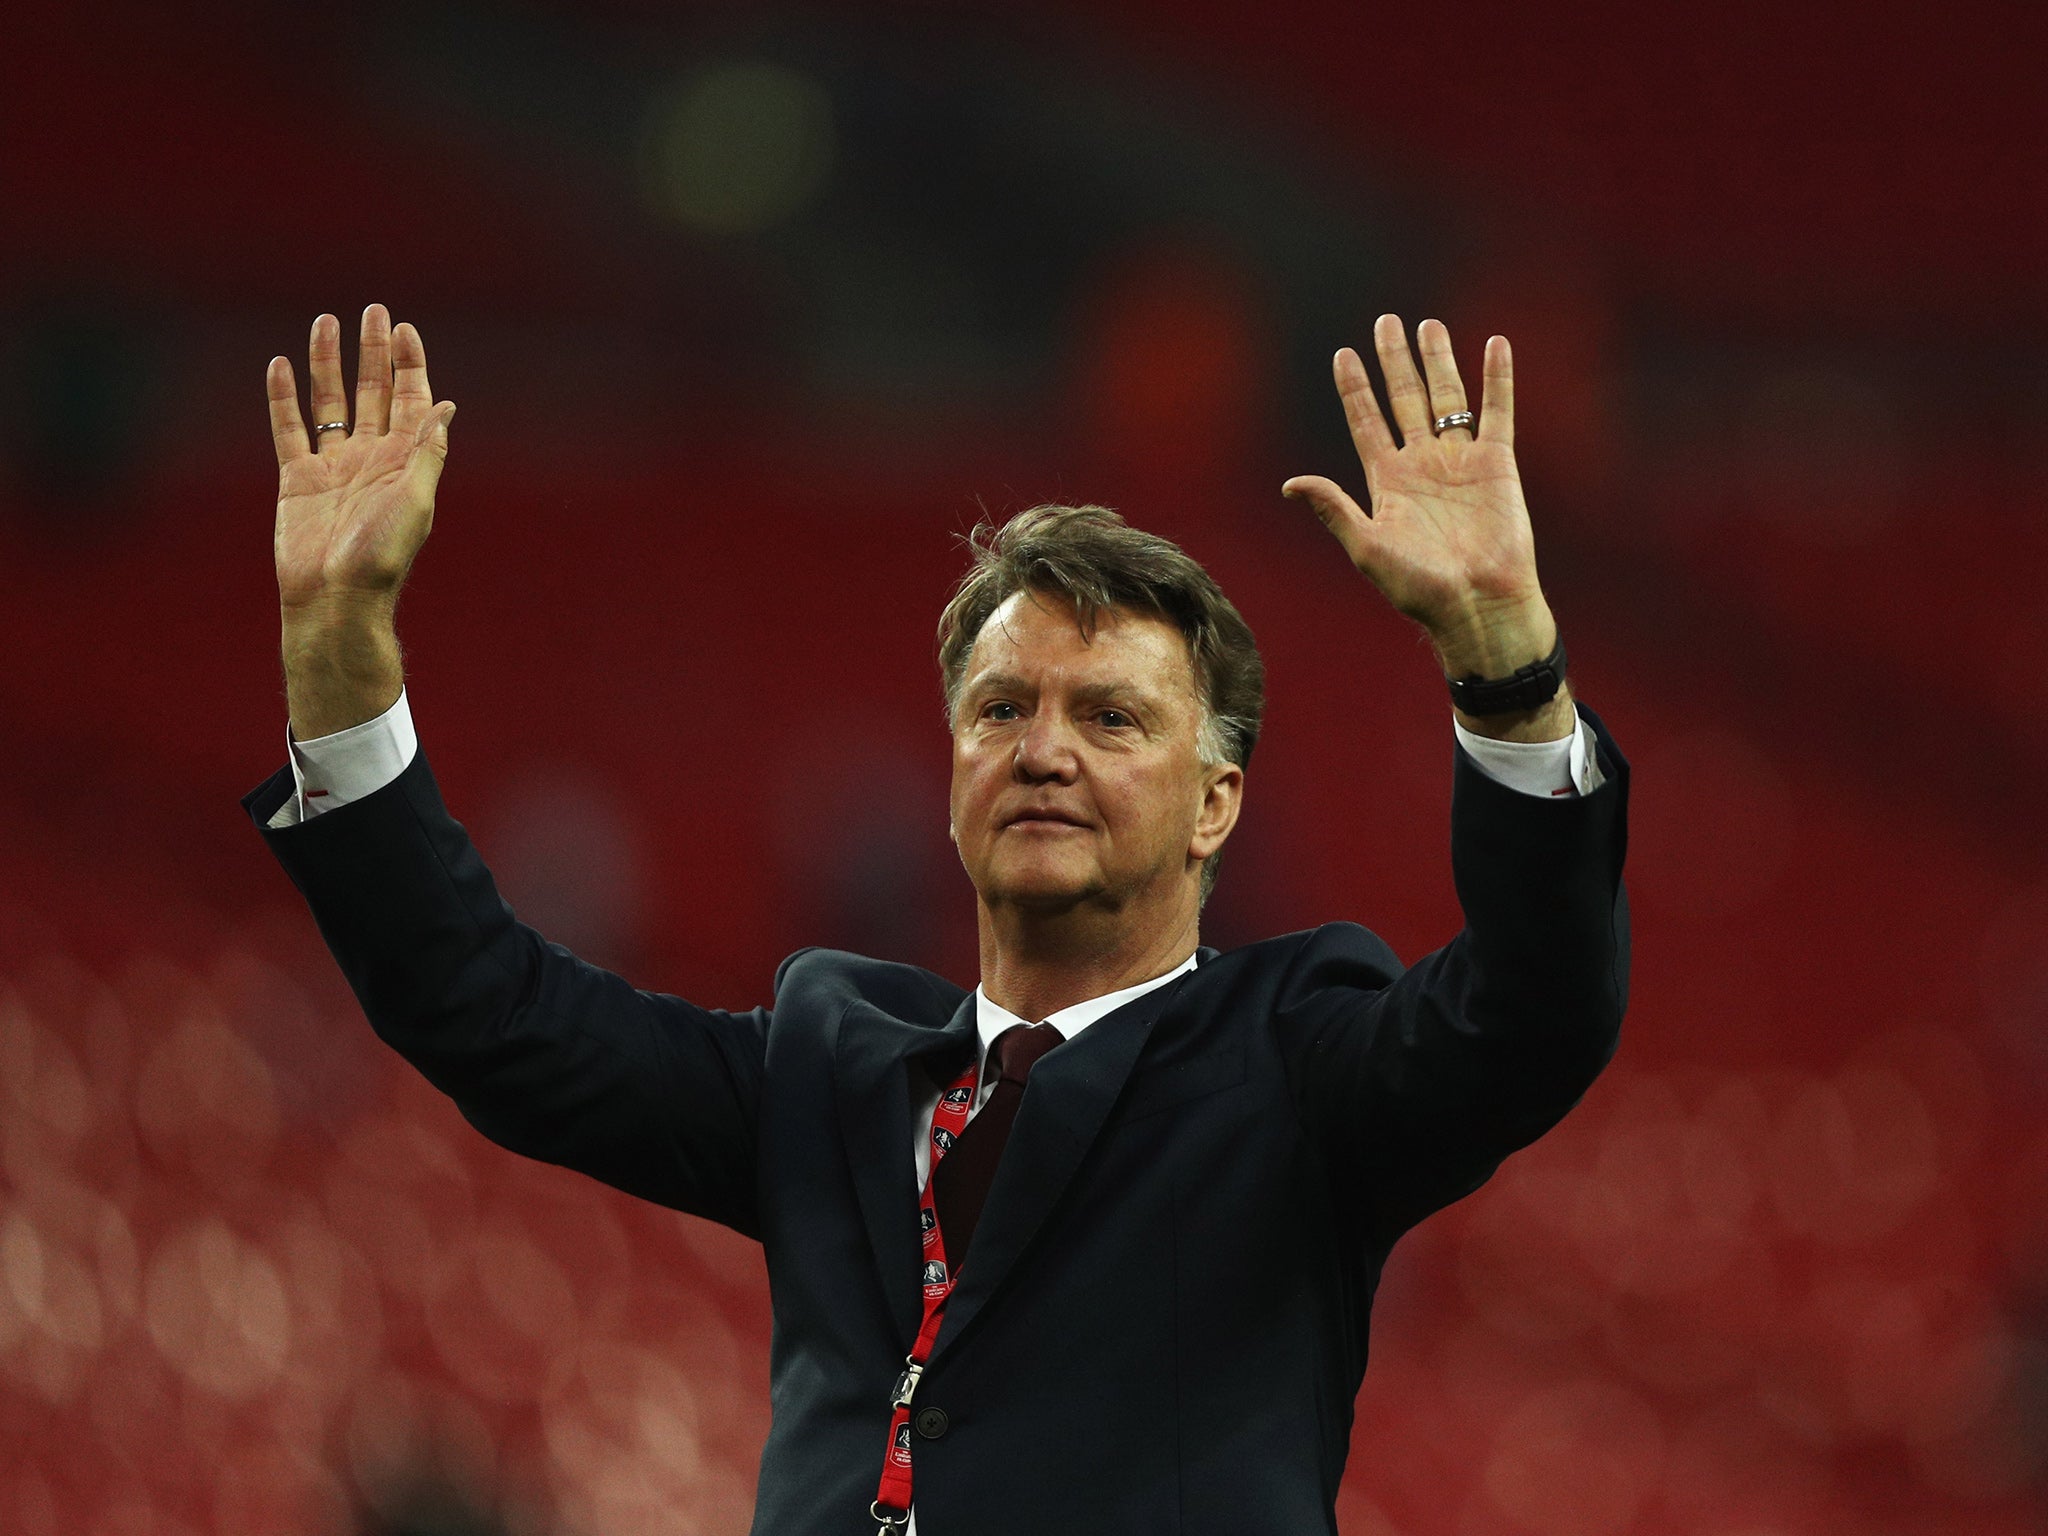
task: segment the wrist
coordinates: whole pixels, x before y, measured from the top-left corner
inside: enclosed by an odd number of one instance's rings
[[[1555,742],[1569,737],[1576,729],[1577,717],[1570,687],[1566,682],[1547,703],[1532,710],[1512,713],[1475,716],[1453,706],[1456,722],[1473,734],[1500,741],[1530,743]]]
[[[324,588],[302,596],[280,597],[280,618],[285,636],[303,635],[311,639],[334,633],[352,632],[394,624],[398,593],[396,588]]]
[[[1455,619],[1427,625],[1430,641],[1446,677],[1494,679],[1512,676],[1518,669],[1547,657],[1557,640],[1557,625],[1546,602],[1539,593],[1531,598],[1502,603],[1478,603]]]
[[[292,737],[297,740],[315,739],[378,717],[396,702],[404,686],[403,657],[389,603],[342,603],[314,608],[304,605],[285,610],[281,650]]]
[[[1558,625],[1541,594],[1510,603],[1479,604],[1453,622],[1431,626],[1430,639],[1447,679],[1496,681],[1513,677],[1519,670],[1552,657],[1558,641]],[[1555,693],[1546,701],[1525,710],[1476,715],[1454,705],[1454,717],[1466,730],[1491,739],[1512,742],[1550,742],[1568,737],[1577,726],[1570,685],[1560,679]]]

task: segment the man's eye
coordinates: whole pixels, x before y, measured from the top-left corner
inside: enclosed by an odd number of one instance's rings
[[[1004,721],[1016,717],[1016,706],[1006,701],[994,701],[984,707],[983,712],[984,717]]]
[[[1129,716],[1120,710],[1110,709],[1099,710],[1096,718],[1112,728],[1119,728],[1134,723]]]

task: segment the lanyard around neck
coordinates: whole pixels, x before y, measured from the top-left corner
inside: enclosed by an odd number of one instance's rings
[[[871,1516],[879,1522],[877,1536],[903,1536],[911,1501],[911,1402],[942,1321],[944,1307],[957,1278],[947,1262],[944,1238],[933,1196],[937,1168],[967,1124],[981,1072],[981,1062],[972,1062],[942,1092],[934,1112],[930,1134],[930,1172],[920,1193],[920,1221],[922,1237],[921,1280],[924,1313],[916,1339],[891,1396],[892,1415],[878,1495],[871,1507]]]

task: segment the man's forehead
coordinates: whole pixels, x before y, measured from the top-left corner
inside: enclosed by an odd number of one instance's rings
[[[1170,679],[1193,685],[1193,660],[1185,638],[1177,626],[1157,614],[1121,607],[1106,607],[1097,611],[1092,635],[1084,631],[1072,601],[1060,595],[1025,590],[1006,599],[982,626],[969,656],[965,675],[970,683],[996,671],[1014,672],[1021,661],[1048,660],[1061,669],[1089,678],[1110,674],[1151,673],[1155,682]]]

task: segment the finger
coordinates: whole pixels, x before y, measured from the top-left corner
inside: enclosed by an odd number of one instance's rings
[[[1498,335],[1489,338],[1484,355],[1480,440],[1512,448],[1514,437],[1514,395],[1511,348],[1506,337]]]
[[[338,320],[332,314],[321,314],[313,323],[309,345],[310,400],[316,437],[321,446],[337,445],[347,439],[348,412],[342,377]]]
[[[1429,398],[1415,367],[1402,321],[1396,316],[1389,314],[1380,316],[1374,327],[1374,341],[1386,386],[1389,403],[1404,444],[1411,443],[1429,435]]]
[[[266,371],[266,389],[273,444],[280,467],[310,454],[311,448],[298,402],[296,381],[289,360],[279,355],[271,360]]]
[[[1333,374],[1356,450],[1369,475],[1373,469],[1372,460],[1381,454],[1395,449],[1397,445],[1380,411],[1363,361],[1353,348],[1340,348],[1333,360]]]
[[[1447,327],[1440,321],[1428,318],[1418,326],[1417,339],[1425,372],[1433,431],[1435,419],[1468,409],[1465,390],[1458,371]],[[1475,435],[1466,427],[1457,424],[1436,435],[1455,441],[1470,442]]]
[[[379,434],[388,431],[391,388],[390,323],[388,311],[382,304],[372,304],[364,310],[361,322],[356,393],[355,431]]]
[[[441,402],[415,428],[406,474],[411,491],[419,500],[431,504],[448,453],[449,427],[457,408],[453,402]]]
[[[416,328],[409,321],[396,326],[390,339],[393,374],[389,431],[414,433],[432,412],[433,404],[428,378],[423,342]]]
[[[1364,570],[1376,548],[1379,531],[1371,519],[1345,491],[1334,482],[1320,476],[1296,476],[1283,483],[1282,496],[1307,502],[1319,520],[1339,541],[1355,564]]]

